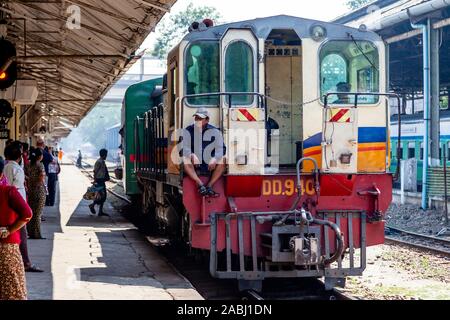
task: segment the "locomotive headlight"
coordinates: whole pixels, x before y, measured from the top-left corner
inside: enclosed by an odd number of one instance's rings
[[[316,26],[312,26],[310,32],[311,38],[316,41],[321,41],[327,36],[327,32],[325,28],[324,27],[319,25],[314,25]]]
[[[6,78],[7,76],[6,72],[1,72],[0,75],[0,80],[2,80]]]

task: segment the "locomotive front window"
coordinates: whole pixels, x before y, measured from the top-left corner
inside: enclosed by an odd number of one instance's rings
[[[378,51],[373,43],[366,41],[330,41],[323,46],[320,53],[320,94],[323,102],[323,96],[330,92],[347,92],[370,93],[379,93],[379,56]],[[354,104],[354,96],[342,94],[328,97],[331,104]],[[358,97],[358,104],[372,104],[377,103],[379,98],[375,96],[365,96],[363,95]]]
[[[254,61],[252,48],[245,42],[241,41],[237,41],[229,45],[226,52],[225,63],[225,88],[226,92],[254,92]],[[232,105],[251,105],[255,98],[251,95],[241,95],[239,96],[233,96]]]
[[[189,95],[213,93],[218,93],[220,90],[219,70],[220,66],[219,49],[219,43],[212,41],[201,41],[194,43],[188,47],[186,55],[186,84],[187,82],[186,94]],[[219,98],[217,97],[198,97],[186,99],[189,104],[195,106],[217,106],[219,103]]]

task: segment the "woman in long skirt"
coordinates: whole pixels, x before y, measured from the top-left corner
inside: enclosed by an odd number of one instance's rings
[[[30,151],[30,162],[26,170],[26,174],[28,178],[28,202],[33,212],[33,216],[31,220],[27,225],[28,234],[30,239],[44,239],[41,234],[41,217],[43,209],[45,205],[46,197],[45,178],[46,176],[44,167],[41,162],[43,158],[43,154],[41,149],[37,148]]]
[[[0,185],[0,300],[27,300],[27,291],[24,267],[19,247],[21,241],[20,230],[30,219],[32,215],[31,209],[15,187]],[[4,164],[3,160],[0,160],[0,178],[2,177]]]

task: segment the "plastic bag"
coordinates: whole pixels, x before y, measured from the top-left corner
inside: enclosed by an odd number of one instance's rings
[[[93,186],[88,187],[86,192],[83,196],[84,201],[85,200],[92,201],[97,199],[98,198],[98,194],[103,190],[103,187],[97,187],[93,185]]]

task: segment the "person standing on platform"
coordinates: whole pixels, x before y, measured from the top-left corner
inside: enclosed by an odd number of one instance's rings
[[[103,212],[103,207],[106,200],[107,199],[106,182],[111,180],[109,174],[105,160],[106,160],[108,153],[107,149],[103,149],[99,151],[100,158],[96,162],[94,166],[94,182],[96,186],[103,190],[99,191],[100,197],[93,202],[89,207],[92,214],[96,214],[95,205],[99,205],[99,216],[110,216]]]
[[[48,149],[45,144],[44,140],[40,139],[37,142],[37,148],[39,148],[42,152],[43,156],[42,161],[45,171],[45,179],[44,184],[46,192],[46,195],[48,195],[48,170],[49,164],[53,161],[53,157],[48,151]],[[41,221],[45,221],[45,219],[43,215],[41,217]]]
[[[62,149],[63,148],[60,148],[58,154],[58,159],[61,164],[63,157],[64,153]]]
[[[48,166],[48,171],[47,175],[48,179],[47,184],[48,190],[48,194],[46,198],[46,204],[44,205],[52,207],[55,205],[56,189],[57,176],[59,172],[59,165],[56,157],[52,156],[53,160]],[[50,146],[47,151],[52,155]]]
[[[24,170],[19,164],[22,160],[22,155],[21,148],[17,143],[13,143],[5,149],[5,153],[8,158],[8,162],[5,166],[3,171],[3,175],[8,179],[10,186],[14,186],[22,197],[24,201],[27,201],[27,196],[25,186],[25,175]],[[28,252],[27,239],[28,235],[27,233],[27,229],[25,226],[20,229],[20,239],[21,237],[20,250],[26,272],[44,272],[36,266],[31,263]]]
[[[82,168],[82,157],[81,150],[78,150],[77,165],[78,168]]]
[[[0,186],[0,300],[27,300],[27,293],[25,272],[19,247],[21,240],[20,231],[32,217],[32,210],[14,186]],[[0,160],[0,178],[3,174],[4,162]]]
[[[53,160],[53,158],[46,148],[45,143],[44,141],[40,139],[37,143],[37,148],[41,149],[42,155],[43,155],[42,164],[43,164],[45,169],[46,175],[48,174],[48,166]]]
[[[29,144],[25,143],[22,143],[22,153],[23,163],[24,167],[28,165],[29,163]]]
[[[45,175],[45,170],[43,165],[41,162],[43,158],[43,153],[40,148],[37,148],[30,151],[30,163],[26,169],[26,174],[28,178],[28,197],[30,206],[33,211],[33,217],[27,227],[28,233],[30,239],[44,239],[41,234],[41,217],[46,198]]]

